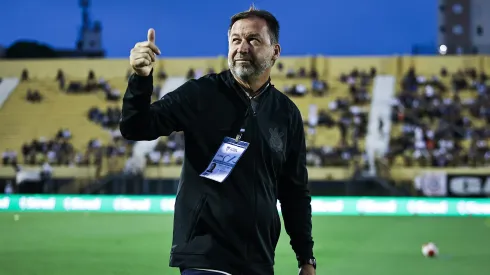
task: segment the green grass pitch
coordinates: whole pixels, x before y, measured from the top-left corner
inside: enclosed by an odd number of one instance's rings
[[[172,215],[154,214],[48,213],[20,213],[18,221],[14,220],[14,213],[0,213],[0,275],[85,275],[89,274],[106,275],[178,275],[177,270],[168,267],[169,252],[171,244]],[[490,274],[490,223],[486,218],[466,217],[427,217],[315,216],[313,220],[315,245],[315,252],[318,262],[317,275],[412,275],[416,274],[441,275],[479,275]],[[281,275],[298,274],[295,257],[288,243],[289,239],[283,228],[280,242],[276,252],[276,274]],[[441,253],[437,259],[425,259],[421,253],[421,244],[433,240],[438,246]]]

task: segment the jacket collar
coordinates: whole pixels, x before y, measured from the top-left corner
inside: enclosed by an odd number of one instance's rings
[[[238,82],[234,77],[230,70],[229,69],[224,72],[225,81],[228,86],[233,89],[239,93],[243,94],[248,95],[248,94],[245,89]],[[266,91],[267,91],[269,87],[273,86],[271,83],[271,79],[269,76],[269,79],[259,88],[257,94],[252,98],[256,98],[258,97]]]

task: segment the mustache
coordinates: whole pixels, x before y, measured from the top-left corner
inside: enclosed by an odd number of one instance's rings
[[[238,56],[239,55],[235,56],[233,60],[235,61],[240,60],[244,60],[253,61],[253,57],[248,55],[242,55]]]

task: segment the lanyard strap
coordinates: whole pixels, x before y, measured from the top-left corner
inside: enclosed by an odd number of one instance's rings
[[[240,128],[239,132],[236,136],[235,140],[236,142],[240,141],[245,131],[245,128],[247,124],[250,114],[252,111],[252,107],[250,103],[249,106],[248,106],[244,116],[243,121]]]
[[[243,119],[239,132],[236,136],[235,140],[236,142],[240,141],[245,131],[245,128],[247,124],[248,120],[250,116],[253,112],[252,102],[251,101],[255,98],[259,96],[269,88],[270,84],[271,83],[267,83],[255,96],[251,97],[248,94],[244,88],[238,84],[239,88],[243,91],[248,98],[248,106]]]

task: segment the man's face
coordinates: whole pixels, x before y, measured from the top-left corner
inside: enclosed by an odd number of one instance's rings
[[[278,57],[279,50],[279,45],[271,45],[267,24],[263,19],[252,17],[254,18],[241,19],[234,23],[229,33],[229,42],[228,63],[229,67],[235,75],[246,81],[260,76],[274,65],[274,60]]]

